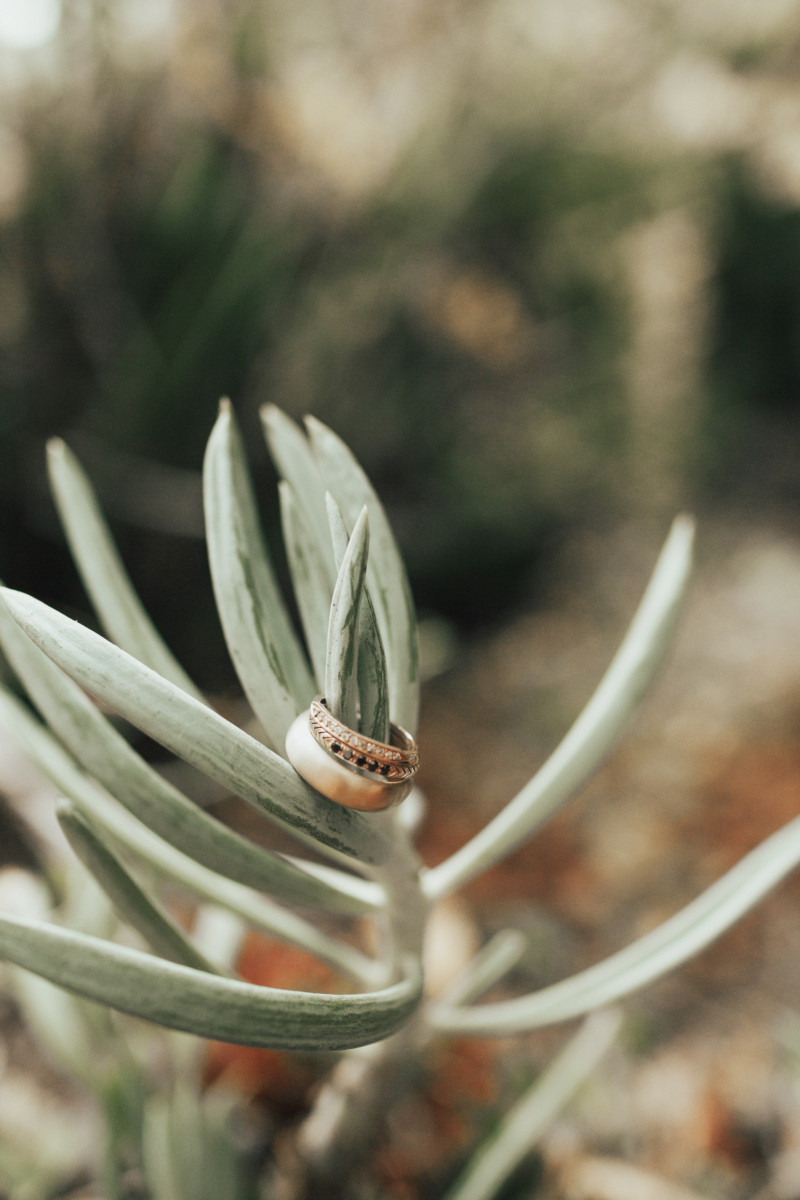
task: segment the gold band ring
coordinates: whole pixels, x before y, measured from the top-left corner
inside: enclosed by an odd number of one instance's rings
[[[376,811],[399,803],[410,792],[419,763],[417,744],[409,733],[394,723],[390,723],[390,741],[385,743],[350,729],[330,713],[323,697],[317,696],[308,711],[296,718],[289,730],[286,741],[287,756],[297,772],[318,791],[335,802],[356,809]]]

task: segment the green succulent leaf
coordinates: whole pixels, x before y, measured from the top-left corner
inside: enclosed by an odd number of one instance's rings
[[[272,455],[283,480],[291,487],[292,507],[284,525],[290,565],[294,554],[301,562],[293,570],[299,605],[318,679],[324,679],[320,667],[323,618],[327,635],[327,613],[321,614],[322,567],[329,581],[326,591],[330,597],[349,540],[348,525],[352,528],[366,503],[371,515],[371,559],[376,550],[374,524],[376,519],[384,548],[378,547],[383,566],[388,564],[391,572],[385,583],[384,608],[397,613],[397,682],[394,696],[406,695],[409,700],[400,702],[395,719],[413,728],[418,704],[416,623],[404,569],[381,506],[359,465],[333,434],[319,425],[320,446],[314,446],[290,419],[273,406],[264,406],[262,419]],[[395,665],[388,661],[370,588],[374,588],[379,572],[368,565],[368,584],[359,633],[359,674],[360,730],[382,741],[388,740],[391,691],[388,680]],[[346,496],[348,509],[344,518],[327,480],[335,480],[341,487],[332,489],[338,498]],[[401,591],[392,598],[392,590],[399,581]],[[326,435],[333,441],[328,447]]]
[[[372,597],[385,651],[388,670],[390,709],[393,719],[414,734],[417,726],[419,699],[419,671],[416,616],[404,564],[383,508],[365,474],[348,448],[331,430],[313,418],[307,418],[307,426],[311,443],[326,489],[335,497],[346,523],[353,528],[363,506],[368,508],[371,534],[371,548],[367,580]]]
[[[450,893],[495,864],[532,836],[545,820],[598,768],[638,705],[661,664],[672,637],[689,576],[694,526],[688,517],[679,517],[674,523],[643,598],[621,646],[592,698],[564,739],[535,776],[501,812],[470,841],[449,858],[428,872],[423,881],[426,892],[433,899]]]
[[[58,820],[72,848],[106,893],[121,920],[137,930],[155,953],[166,959],[200,970],[218,973],[218,969],[194,946],[189,938],[166,912],[145,892],[122,862],[84,816],[68,805],[62,803],[57,810]]]
[[[359,629],[358,690],[360,702],[360,731],[367,736],[385,743],[390,741],[388,680],[384,650],[368,591],[364,593]]]
[[[386,657],[368,586],[364,592],[359,619],[358,684],[360,710],[360,731],[367,736],[383,742],[389,742],[389,702]],[[331,494],[327,492],[326,501],[337,570],[340,570],[347,550],[349,535],[339,508]]]
[[[273,405],[265,405],[261,410],[262,425],[273,461],[282,479],[289,484],[305,517],[304,525],[311,534],[332,586],[336,572],[330,541],[325,503],[325,490],[319,468],[307,437],[289,417]]]
[[[308,706],[315,690],[302,647],[292,627],[264,543],[241,440],[229,404],[224,402],[208,443],[204,466],[204,492],[209,558],[213,586],[225,638],[244,691],[273,748],[282,754],[287,730],[299,711]]]
[[[108,636],[129,653],[199,700],[204,699],[158,634],[134,590],[120,558],[94,492],[78,461],[62,440],[53,438],[48,444],[48,467],[52,491],[72,554],[87,592]]]
[[[335,995],[267,988],[198,971],[114,943],[51,925],[4,915],[0,917],[0,957],[89,999],[158,1024],[205,1037],[251,1046],[293,1050],[340,1050],[373,1043],[394,1033],[411,1015],[421,999],[421,974],[411,958],[404,978],[388,987],[368,993]]]
[[[454,1186],[446,1195],[445,1200],[493,1200],[512,1173],[552,1125],[554,1121],[586,1081],[612,1046],[618,1034],[621,1022],[620,1014],[615,1009],[595,1014],[584,1022],[562,1050],[502,1119],[487,1140],[472,1157]]]
[[[390,827],[328,801],[308,786],[281,757],[96,634],[31,597],[4,589],[3,594],[10,612],[33,641],[58,665],[86,690],[172,752],[223,784],[271,819],[317,850],[326,851],[351,865],[380,863],[393,852]],[[107,756],[101,753],[85,764],[116,795],[115,787],[103,777]],[[317,895],[335,905],[335,894],[330,887]],[[58,729],[52,710],[44,713],[52,727]],[[116,735],[129,754],[141,764],[122,738]]]
[[[142,760],[76,684],[46,656],[9,616],[6,605],[0,602],[0,640],[7,657],[41,714],[82,765],[121,803],[155,833],[207,867],[291,903],[326,906],[351,911],[364,906],[279,857],[259,847],[202,811]],[[51,640],[65,649],[79,631],[91,638],[88,656],[91,662],[93,643],[117,655],[110,669],[123,689],[125,665],[155,680],[161,679],[123,651],[35,601],[15,595],[59,619]],[[170,694],[190,705],[190,711],[220,720],[212,711],[167,681],[161,681]]]
[[[454,981],[442,998],[442,1004],[449,1006],[462,1006],[472,1002],[497,983],[518,964],[528,946],[527,939],[519,930],[507,929],[498,932],[486,943],[471,961],[462,975]]]
[[[369,548],[369,527],[367,511],[363,509],[356,523],[339,571],[331,602],[328,628],[325,679],[325,693],[328,709],[350,729],[357,729],[359,724],[358,669],[359,639],[359,618],[365,582]]]
[[[316,692],[324,691],[329,613],[335,578],[328,561],[323,558],[318,543],[312,535],[308,520],[290,484],[283,480],[279,486],[281,517],[285,548],[297,605],[317,683]]]
[[[144,825],[80,770],[73,759],[38,720],[7,690],[0,686],[0,721],[43,773],[78,810],[101,830],[105,840],[117,845],[166,878],[182,886],[198,897],[233,913],[252,926],[285,941],[301,946],[364,986],[375,986],[381,977],[382,967],[352,947],[335,941],[303,918],[245,886],[208,869],[159,837]],[[380,904],[380,894],[375,884],[355,877],[346,877],[353,890],[353,907],[365,912]]]
[[[569,1019],[610,1004],[653,981],[705,948],[757,904],[767,893],[800,864],[800,818],[796,818],[759,845],[705,891],[666,922],[598,964],[560,982],[526,996],[471,1008],[443,1007],[430,1013],[436,1027],[456,1034],[499,1035],[516,1034]]]

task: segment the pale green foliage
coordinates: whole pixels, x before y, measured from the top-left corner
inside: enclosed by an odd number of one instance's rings
[[[488,1004],[476,1003],[519,959],[525,944],[513,930],[491,940],[447,995],[426,997],[422,975],[422,941],[431,904],[491,867],[532,835],[602,761],[654,677],[668,646],[689,574],[693,528],[687,517],[676,520],[632,625],[595,695],[542,769],[472,841],[431,871],[418,862],[402,815],[354,813],[323,798],[298,777],[284,756],[285,731],[319,691],[339,718],[384,738],[390,718],[413,732],[419,711],[416,624],[405,571],[383,510],[359,466],[333,432],[311,419],[306,434],[273,407],[263,412],[265,430],[279,473],[284,542],[304,638],[293,629],[260,528],[245,456],[230,406],[224,402],[204,460],[205,507],[211,573],[224,636],[257,724],[248,733],[213,711],[163,644],[134,593],[87,481],[66,447],[56,442],[49,453],[54,492],[76,562],[109,641],[25,595],[5,590],[0,605],[0,644],[38,716],[7,689],[0,690],[0,718],[67,800],[60,817],[73,847],[106,895],[105,928],[72,927],[60,912],[0,915],[0,956],[71,992],[173,1029],[253,1046],[336,1051],[376,1043],[403,1028],[418,1048],[436,1033],[517,1034],[595,1010],[647,983],[707,945],[800,862],[800,823],[790,823],[667,923],[593,968],[530,995]],[[588,1027],[523,1102],[452,1194],[460,1200],[486,1198],[610,1041],[614,1020]],[[100,702],[242,800],[298,843],[296,855],[276,854],[224,827],[143,760],[97,706]],[[250,925],[303,948],[339,970],[358,990],[323,994],[257,987],[236,977],[232,965],[241,931]],[[170,1194],[171,1142],[186,1122],[198,1127],[207,1119],[191,1098],[177,1088],[157,1121],[152,1105],[144,1119],[146,1155],[165,1195]],[[373,957],[315,925],[313,912],[368,915],[381,928],[380,951]],[[189,894],[198,905],[195,927],[184,931],[169,914],[165,885]],[[216,955],[201,945],[204,919],[227,912],[231,934]],[[119,920],[137,931],[151,953],[114,940]]]

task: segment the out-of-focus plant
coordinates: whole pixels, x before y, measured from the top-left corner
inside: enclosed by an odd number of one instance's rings
[[[139,524],[179,508],[146,502],[152,488],[127,483],[114,460],[122,451],[182,468],[197,462],[219,393],[235,394],[249,434],[266,395],[291,412],[314,411],[345,434],[389,502],[418,597],[429,607],[463,621],[492,617],[536,578],[531,570],[564,530],[607,510],[670,512],[714,472],[719,487],[739,486],[729,462],[739,452],[753,470],[774,471],[773,455],[752,455],[743,431],[774,396],[789,420],[798,372],[795,341],[797,216],[796,81],[785,65],[797,48],[794,6],[774,2],[750,11],[734,0],[701,11],[674,0],[655,10],[629,0],[537,4],[529,13],[501,0],[462,13],[455,35],[449,5],[408,0],[397,14],[347,0],[338,17],[316,0],[300,13],[277,3],[135,5],[128,0],[66,0],[50,66],[16,89],[11,70],[0,132],[0,345],[5,364],[0,398],[0,556],[23,586],[60,606],[71,603],[60,578],[36,577],[47,520],[35,474],[37,438],[56,431],[80,449],[128,552]],[[158,593],[157,541],[139,537],[140,585],[160,625],[188,663],[179,606]],[[14,531],[21,520],[29,528],[27,565]],[[478,554],[487,566],[479,585],[470,572]],[[417,519],[433,503],[440,521]]]
[[[368,656],[370,687],[386,694],[392,719],[413,732],[417,725],[418,679],[415,617],[402,562],[381,505],[349,450],[327,427],[310,418],[303,433],[275,407],[263,411],[266,434],[279,475],[284,543],[304,637],[297,636],[261,533],[241,439],[225,402],[207,447],[204,475],[208,551],[220,623],[254,719],[247,731],[214,711],[162,642],[132,589],[86,478],[64,443],[50,444],[52,488],[72,552],[107,639],[22,593],[4,589],[0,636],[5,655],[29,702],[7,687],[0,692],[0,718],[63,796],[58,817],[73,849],[96,881],[89,906],[75,878],[0,916],[0,956],[14,966],[21,1005],[56,1057],[98,1099],[107,1127],[104,1176],[108,1196],[126,1197],[134,1168],[157,1200],[245,1195],[252,1184],[225,1133],[232,1100],[201,1088],[199,1041],[165,1033],[170,1069],[157,1087],[142,1055],[142,1025],[111,1019],[114,1009],[170,1030],[249,1046],[341,1054],[300,1125],[261,1179],[259,1195],[281,1197],[342,1193],[409,1078],[410,1068],[434,1038],[512,1036],[594,1013],[468,1163],[448,1200],[488,1200],[612,1041],[620,1017],[609,1006],[679,964],[729,927],[800,861],[800,819],[772,836],[679,913],[607,960],[532,993],[484,1001],[519,961],[525,940],[513,929],[495,935],[442,993],[425,989],[425,934],[437,905],[531,837],[596,768],[637,705],[666,652],[689,573],[693,524],[683,516],[675,522],[626,638],[588,705],[540,771],[475,837],[442,863],[426,868],[412,841],[422,801],[416,792],[397,810],[367,814],[333,803],[303,782],[283,755],[286,731],[316,692],[367,696],[367,677],[357,665]],[[289,835],[296,849],[276,852],[212,817],[135,750],[109,711],[245,802],[263,823]],[[249,927],[305,950],[333,969],[341,985],[328,993],[257,986],[236,975],[241,937]],[[16,1164],[12,1197],[47,1196],[52,1177],[45,1172],[36,1189]],[[194,916],[180,923],[171,905],[176,894],[191,898]],[[337,922],[358,918],[348,937]],[[345,619],[340,606],[344,590],[351,598]]]

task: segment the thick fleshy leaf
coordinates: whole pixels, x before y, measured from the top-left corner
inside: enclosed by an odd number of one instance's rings
[[[323,615],[321,611],[322,577],[329,578],[327,592],[330,597],[349,539],[349,534],[338,505],[324,485],[317,460],[308,439],[290,419],[272,405],[262,409],[262,419],[273,458],[285,482],[291,489],[292,506],[284,516],[285,540],[303,622],[321,690],[325,689],[320,667]],[[374,605],[367,589],[362,609],[359,643],[358,687],[361,731],[382,741],[388,741],[389,701],[386,656],[376,620]],[[354,495],[363,478],[356,467],[351,491]],[[354,507],[348,522],[352,528],[362,508],[363,504]],[[324,636],[327,637],[327,610],[324,615]],[[374,506],[378,502],[370,490]]]
[[[289,417],[276,407],[268,404],[262,407],[260,416],[272,459],[282,479],[290,485],[298,503],[306,518],[305,523],[313,538],[318,551],[333,582],[336,572],[331,550],[324,496],[325,489],[317,462],[305,433]]]
[[[231,1043],[291,1050],[340,1050],[379,1041],[399,1029],[417,1007],[421,993],[421,974],[411,959],[404,979],[376,992],[335,995],[265,988],[184,967],[120,945],[43,923],[0,915],[0,956],[86,998],[167,1027]]]
[[[414,734],[416,729],[419,703],[419,672],[416,617],[405,568],[384,510],[365,474],[350,451],[332,431],[315,419],[307,418],[307,426],[311,442],[326,488],[335,498],[348,525],[354,526],[362,507],[367,506],[370,522],[371,548],[367,582],[373,601],[387,659],[391,718]]]
[[[145,892],[119,858],[87,820],[74,809],[64,803],[57,811],[58,820],[72,848],[106,893],[121,920],[137,930],[154,952],[162,957],[196,969],[217,973],[219,972],[192,943],[189,938],[166,912]]]
[[[368,593],[364,594],[359,635],[358,679],[360,703],[360,731],[367,736],[385,743],[390,742],[388,681],[382,643],[374,615],[370,618],[366,613],[370,606]]]
[[[0,602],[0,642],[10,662],[35,704],[65,746],[104,787],[150,829],[207,867],[294,904],[321,904],[336,910],[343,902],[339,891],[302,872],[298,867],[252,843],[201,810],[164,779],[139,756],[76,684],[25,635]],[[92,639],[150,678],[160,680],[152,671],[93,633]],[[191,707],[192,712],[216,715],[166,680],[162,684]],[[73,633],[84,627],[60,617],[62,632],[54,635],[66,645]],[[353,898],[344,899],[344,912],[353,910]],[[364,906],[355,901],[357,911]]]
[[[53,438],[48,444],[48,467],[52,491],[72,554],[88,595],[104,629],[112,641],[199,700],[204,699],[162,640],[141,604],[122,563],[93,490],[78,461],[62,440]]]
[[[389,701],[386,658],[368,586],[364,592],[359,619],[358,684],[360,711],[359,730],[367,736],[385,743],[389,741]],[[327,492],[326,501],[337,570],[341,569],[350,538],[340,510],[331,494]]]
[[[328,627],[325,679],[325,694],[328,708],[336,718],[352,729],[357,729],[359,724],[358,669],[359,637],[359,617],[364,590],[369,548],[369,528],[367,510],[363,509],[357,520],[338,574],[331,603]]]
[[[329,801],[307,786],[281,757],[96,634],[31,597],[3,589],[9,611],[41,649],[86,690],[172,752],[215,779],[316,850],[330,853],[351,865],[380,863],[393,852],[393,841],[389,827]],[[97,764],[92,763],[91,770],[101,779]],[[56,728],[53,718],[48,711],[47,720]]]
[[[323,559],[317,542],[312,535],[308,520],[290,484],[283,480],[279,486],[281,517],[285,549],[295,596],[305,637],[317,682],[316,692],[324,692],[329,613],[335,578],[327,560]]]
[[[741,861],[672,918],[602,962],[560,982],[526,996],[471,1008],[443,1007],[430,1013],[436,1027],[456,1034],[497,1035],[516,1034],[569,1019],[614,1002],[653,981],[705,948],[756,905],[767,893],[800,864],[800,818],[796,818],[749,853]]]
[[[595,1014],[586,1021],[556,1057],[502,1119],[486,1141],[470,1159],[453,1188],[447,1192],[445,1200],[493,1200],[512,1173],[530,1152],[599,1064],[616,1039],[621,1025],[620,1013],[614,1010]]]
[[[297,714],[309,704],[315,690],[306,659],[285,608],[263,538],[242,444],[229,404],[224,402],[208,443],[204,466],[204,497],[209,558],[214,591],[225,638],[243,689],[273,748],[282,754],[286,732]]]
[[[553,754],[517,796],[467,844],[425,876],[424,887],[430,897],[437,898],[454,891],[495,864],[529,838],[555,810],[595,771],[613,745],[642,698],[662,662],[672,637],[689,576],[694,525],[687,516],[676,519],[639,607],[621,647],[587,706]]]
[[[200,898],[229,911],[249,924],[278,938],[305,948],[364,986],[375,986],[382,976],[383,967],[348,945],[336,942],[300,916],[269,900],[250,888],[217,874],[175,848],[147,828],[82,772],[62,747],[13,695],[0,686],[0,721],[46,777],[89,819],[102,830],[106,840],[119,846],[166,878],[179,884]],[[348,877],[354,892],[354,904],[359,899],[364,910],[380,903],[380,894],[375,884],[355,877]]]

